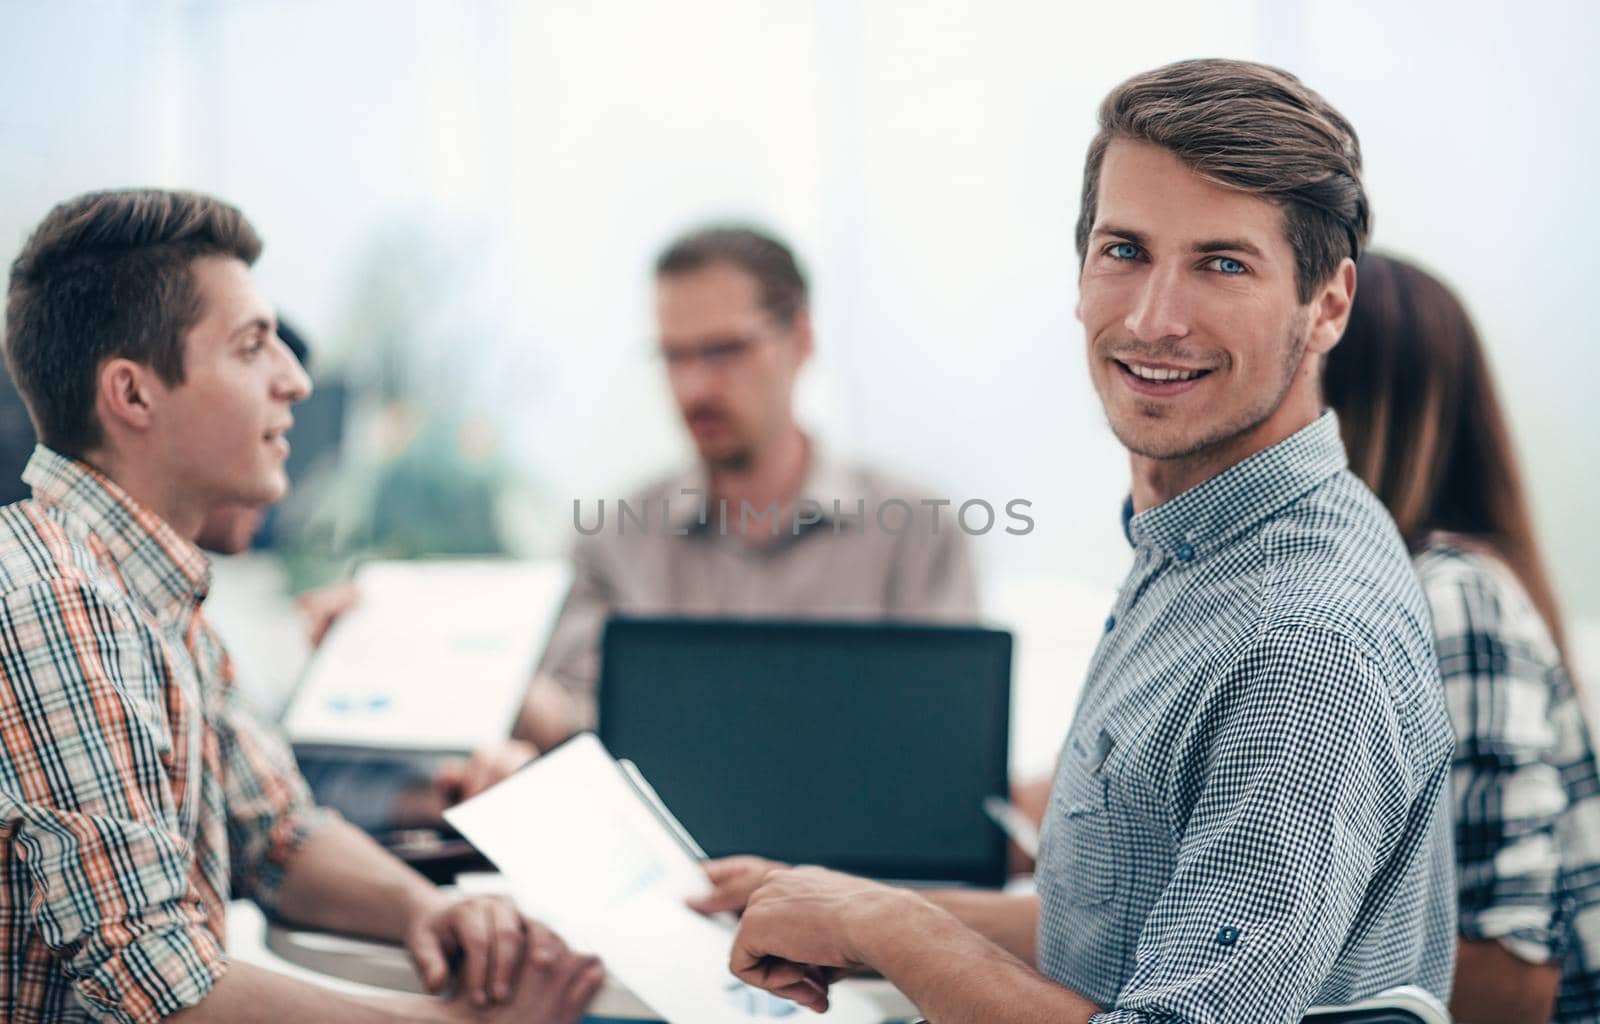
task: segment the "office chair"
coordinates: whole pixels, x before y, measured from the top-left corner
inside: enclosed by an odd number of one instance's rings
[[[1303,1018],[1303,1024],[1452,1024],[1448,1010],[1429,992],[1414,986],[1399,986],[1354,1004],[1339,1006],[1312,1007]]]
[[[1303,1018],[1303,1024],[1451,1024],[1451,1019],[1445,1007],[1431,994],[1415,986],[1400,986],[1357,1003],[1341,1006],[1312,1007]],[[923,1017],[912,1024],[929,1024]]]

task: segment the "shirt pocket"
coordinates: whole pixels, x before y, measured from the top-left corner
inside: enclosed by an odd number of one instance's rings
[[[1097,772],[1065,772],[1052,790],[1047,856],[1042,867],[1050,874],[1048,884],[1069,903],[1082,906],[1104,903],[1116,894],[1118,887],[1118,854],[1104,777]]]

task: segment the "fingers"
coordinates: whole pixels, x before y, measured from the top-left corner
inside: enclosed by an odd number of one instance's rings
[[[538,750],[530,744],[514,739],[474,751],[466,761],[450,761],[440,766],[435,777],[436,786],[447,799],[456,801],[468,799],[489,788],[513,774],[536,756]]]
[[[530,948],[523,961],[523,971],[513,1005],[508,1008],[518,1021],[531,1021],[540,1024],[576,1024],[605,981],[605,970],[596,957],[571,952],[559,938],[546,931],[542,946],[555,955],[543,966],[536,961],[534,940],[530,940]]]
[[[447,954],[438,935],[431,929],[417,929],[409,939],[407,947],[414,966],[428,992],[437,994],[449,979],[449,968]]]
[[[528,959],[538,967],[547,967],[567,953],[568,949],[564,941],[552,931],[531,918],[523,918],[523,925],[526,935]]]
[[[706,862],[702,867],[713,887],[710,893],[687,901],[690,908],[704,914],[743,910],[752,894],[769,874],[783,868],[782,864],[756,857],[737,856]]]
[[[359,589],[350,581],[303,593],[296,602],[305,621],[308,641],[313,648],[320,645],[334,622],[359,602]]]
[[[715,884],[720,884],[724,881],[753,874],[764,874],[768,869],[779,866],[776,862],[753,856],[733,856],[703,862],[702,867],[709,879]]]
[[[525,933],[522,920],[511,905],[503,900],[486,901],[491,923],[491,939],[488,971],[490,996],[498,1003],[509,999],[514,989],[518,970],[524,955]]]
[[[509,774],[503,770],[502,752],[498,750],[478,750],[468,760],[461,788],[462,799],[468,799],[482,792]]]
[[[736,973],[739,978],[749,984],[818,1012],[825,1012],[828,1006],[827,986],[816,969],[773,957],[763,957],[747,970]]]
[[[441,763],[436,772],[434,782],[436,790],[448,805],[459,801],[467,762],[457,759]]]
[[[492,930],[494,923],[488,901],[468,901],[456,907],[456,929],[462,954],[461,979],[462,989],[476,1006],[482,1007],[488,1005],[489,999],[487,986],[493,958]]]
[[[574,957],[576,966],[563,992],[558,1010],[558,1019],[564,1024],[581,1020],[585,1010],[595,997],[605,980],[604,966],[593,956]]]
[[[794,1002],[818,1013],[825,1013],[829,1005],[827,989],[811,978],[803,978],[795,983],[768,988],[774,995]]]

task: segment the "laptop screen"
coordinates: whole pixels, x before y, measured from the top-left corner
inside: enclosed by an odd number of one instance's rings
[[[633,760],[667,806],[710,855],[754,854],[793,863],[817,864],[875,878],[998,886],[1005,881],[1005,838],[981,810],[985,796],[1007,794],[1011,635],[981,628],[888,624],[618,618],[609,622],[603,642],[599,734],[614,756]]]

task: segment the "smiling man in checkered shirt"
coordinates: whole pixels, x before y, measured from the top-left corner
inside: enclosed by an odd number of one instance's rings
[[[1320,367],[1344,329],[1369,220],[1355,131],[1324,101],[1282,70],[1234,61],[1188,61],[1134,77],[1106,98],[1088,160],[1078,236],[1081,264],[1078,315],[1086,330],[1088,364],[1112,429],[1130,452],[1133,482],[1124,520],[1135,562],[1108,618],[1058,768],[1045,823],[1036,897],[976,893],[921,895],[814,869],[786,870],[744,857],[709,865],[715,890],[704,909],[745,906],[731,966],[747,980],[818,1008],[839,970],[878,970],[937,1022],[1292,1022],[1311,1005],[1348,1003],[1405,983],[1447,996],[1454,947],[1450,833],[1442,799],[1453,742],[1440,694],[1426,606],[1398,534],[1379,502],[1348,472],[1336,420],[1320,404]]]

